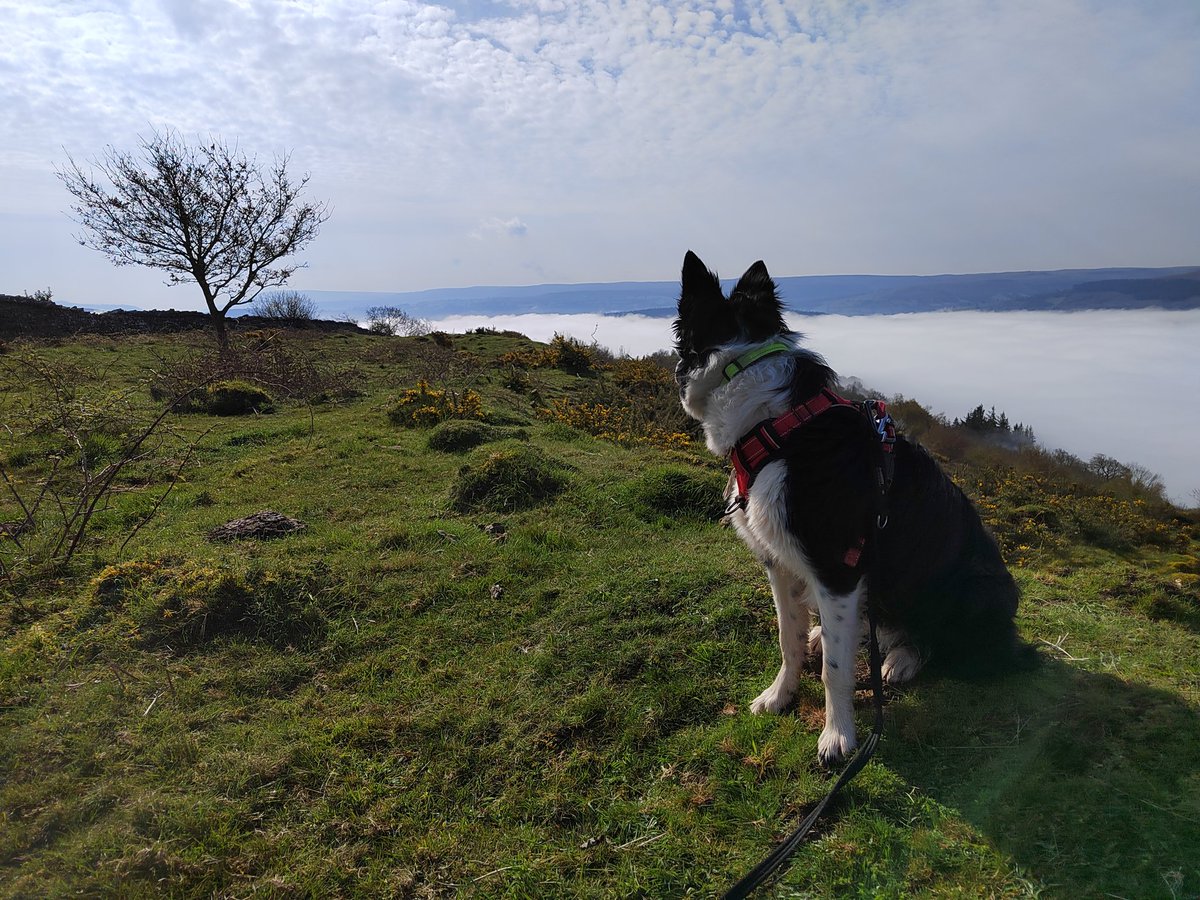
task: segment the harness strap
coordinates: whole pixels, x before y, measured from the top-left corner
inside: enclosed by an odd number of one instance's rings
[[[778,417],[760,422],[734,445],[730,454],[737,485],[737,494],[725,509],[726,515],[746,506],[749,491],[759,471],[774,459],[787,455],[787,444],[792,434],[821,414],[839,407],[848,407],[861,412],[869,418],[880,440],[881,462],[877,470],[881,495],[885,498],[893,479],[896,429],[885,402],[878,400],[867,400],[857,405],[825,387],[814,397],[799,404]],[[858,568],[867,539],[864,534],[846,550],[842,561],[848,568]],[[876,517],[881,527],[887,524],[887,513],[884,507]]]
[[[762,421],[736,443],[730,454],[736,476],[739,495],[746,496],[758,472],[774,457],[780,455],[786,440],[791,433],[824,412],[840,406],[855,408],[854,404],[825,387],[815,396],[793,408],[779,417]]]

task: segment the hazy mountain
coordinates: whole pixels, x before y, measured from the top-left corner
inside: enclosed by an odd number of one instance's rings
[[[953,310],[1065,310],[1131,308],[1200,308],[1200,267],[1120,268],[926,276],[850,275],[785,277],[777,279],[784,302],[792,311],[849,315],[870,315]],[[324,316],[365,318],[368,307],[397,306],[422,318],[441,318],[455,314],[589,313],[673,316],[679,283],[663,281],[490,287],[446,288],[414,292],[361,292],[309,291]]]

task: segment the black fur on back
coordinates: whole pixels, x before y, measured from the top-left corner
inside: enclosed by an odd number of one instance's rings
[[[967,496],[950,480],[924,448],[900,435],[895,446],[895,473],[888,501],[888,520],[883,531],[875,531],[877,435],[865,415],[852,408],[836,408],[813,419],[802,428],[788,448],[786,490],[788,527],[799,539],[821,582],[834,593],[848,593],[881,553],[880,585],[869,599],[882,624],[902,628],[930,663],[956,672],[985,674],[1028,659],[1028,649],[1019,642],[1013,620],[1020,596],[993,540]],[[795,395],[807,400],[812,376],[798,360]],[[867,540],[865,553],[856,568],[845,564],[845,552],[863,537]]]

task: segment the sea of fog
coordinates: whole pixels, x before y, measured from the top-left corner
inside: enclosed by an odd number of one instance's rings
[[[868,316],[789,316],[789,323],[844,377],[855,376],[883,395],[903,394],[953,419],[981,404],[1006,413],[1010,421],[1030,425],[1042,446],[1065,449],[1085,459],[1099,453],[1144,466],[1163,477],[1170,498],[1188,507],[1199,502],[1200,478],[1194,458],[1200,443],[1200,311],[1119,310],[1064,313],[1036,312],[963,312]],[[436,320],[434,328],[457,333],[482,326],[515,330],[543,342],[560,333],[636,356],[672,346],[669,319],[633,316],[527,314],[508,316],[461,316]]]

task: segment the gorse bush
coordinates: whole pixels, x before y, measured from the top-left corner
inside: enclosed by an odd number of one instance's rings
[[[538,415],[541,420],[558,423],[579,429],[607,441],[627,446],[647,445],[663,449],[685,450],[691,443],[691,436],[685,433],[667,430],[639,415],[630,407],[612,407],[599,403],[574,402],[566,398],[561,398],[551,402],[550,406],[538,410]]]
[[[679,434],[699,438],[702,433],[699,423],[689,417],[682,408],[672,368],[667,368],[660,357],[623,358],[612,361],[592,386],[590,393],[597,401],[626,409],[638,430],[656,433]]]
[[[416,386],[403,392],[391,403],[387,413],[389,421],[396,425],[411,427],[425,427],[435,425],[447,419],[482,419],[484,414],[480,395],[469,389],[458,392],[446,389],[432,389],[427,382],[420,380]]]
[[[554,366],[571,374],[582,375],[593,373],[603,366],[603,361],[596,345],[589,346],[576,339],[557,334],[552,339],[549,350],[554,359]]]
[[[555,334],[547,347],[509,352],[498,358],[501,365],[525,368],[557,368],[575,375],[591,375],[605,368],[612,356],[596,344],[588,345],[572,337]]]
[[[655,398],[661,395],[665,389],[672,402],[678,403],[677,388],[672,371],[650,358],[624,358],[613,361],[608,367],[608,376],[626,396]]]
[[[1186,541],[1186,535],[1173,520],[1168,508],[1139,499],[1124,498],[1046,476],[997,468],[978,471],[973,481],[963,486],[975,501],[1010,563],[1021,564],[1035,551],[1061,551],[1072,542],[1080,541],[1108,550],[1129,551],[1142,547],[1170,548]]]

